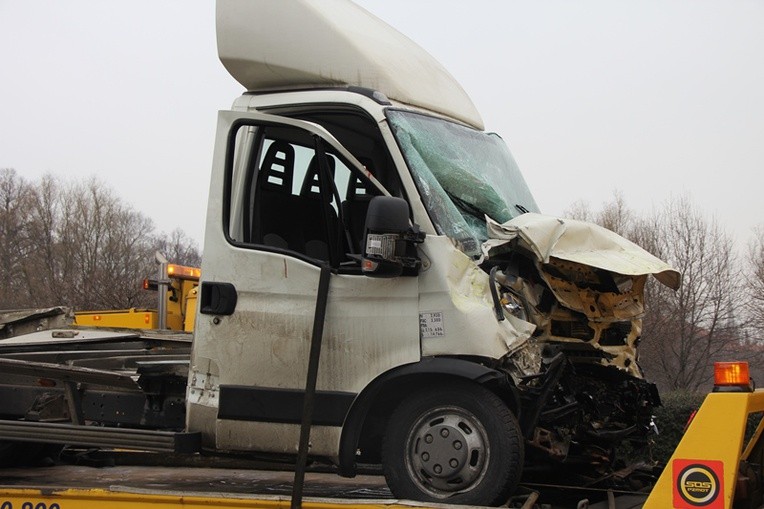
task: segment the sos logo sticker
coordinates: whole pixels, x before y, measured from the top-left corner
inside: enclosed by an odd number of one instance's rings
[[[674,483],[673,498],[674,507],[678,509],[692,509],[700,507],[710,509],[723,509],[724,505],[723,491],[723,463],[719,461],[681,460],[674,460],[672,464],[672,471]]]

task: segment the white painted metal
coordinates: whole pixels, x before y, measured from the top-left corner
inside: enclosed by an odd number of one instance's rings
[[[437,312],[442,314],[443,332],[442,336],[422,337],[422,351],[424,356],[441,355],[460,355],[479,356],[497,359],[522,347],[535,328],[532,324],[510,316],[504,321],[497,321],[492,304],[488,276],[474,261],[456,248],[451,240],[442,236],[428,236],[422,248],[422,256],[427,262],[428,268],[420,274],[420,313]]]
[[[217,4],[217,33],[219,57],[229,73],[249,91],[310,88],[333,86],[358,86],[379,91],[391,99],[444,114],[479,129],[483,128],[482,118],[461,86],[440,63],[410,39],[349,0],[219,0]]]
[[[205,432],[204,441],[220,449],[296,452],[299,430],[297,425],[216,420],[213,427],[209,422],[216,414],[219,385],[240,385],[292,389],[304,389],[319,274],[318,266],[287,255],[234,246],[225,237],[222,221],[225,149],[229,130],[235,118],[272,121],[274,117],[262,114],[221,112],[219,119],[202,268],[203,281],[231,282],[237,289],[238,301],[234,315],[217,317],[199,315],[196,322],[195,341],[190,371],[188,422],[189,430]],[[358,393],[374,378],[393,367],[420,360],[420,347],[418,329],[418,279],[409,277],[381,280],[359,275],[332,275],[317,389]],[[317,427],[312,434],[313,446],[310,453],[332,457],[338,454],[340,428]],[[283,123],[319,133],[322,128],[305,122],[283,119]],[[324,138],[332,145],[338,143],[326,132]]]

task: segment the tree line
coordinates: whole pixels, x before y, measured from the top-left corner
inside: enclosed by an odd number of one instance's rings
[[[172,262],[188,265],[199,266],[201,258],[195,242],[178,229],[168,234],[156,232],[152,219],[133,209],[97,179],[66,182],[48,174],[33,182],[20,176],[13,168],[0,169],[0,309],[10,309],[66,305],[78,310],[93,310],[138,307],[155,307],[156,296],[142,289],[140,284],[144,277],[156,277],[157,268],[153,254],[159,249]]]
[[[754,376],[764,383],[764,271],[764,225],[756,230],[745,252],[739,256],[730,235],[712,218],[701,212],[687,196],[673,199],[649,214],[639,215],[629,208],[621,195],[617,193],[597,211],[580,201],[567,209],[566,216],[595,222],[631,240],[675,267],[682,275],[681,287],[675,292],[650,279],[645,294],[646,311],[640,343],[640,363],[648,379],[657,383],[662,390],[706,390],[712,377],[712,365],[715,360],[751,360]],[[0,169],[0,309],[66,305],[78,310],[155,306],[155,295],[139,288],[143,277],[154,277],[157,269],[153,254],[159,250],[172,262],[199,267],[201,258],[197,245],[178,228],[169,234],[157,233],[151,219],[128,206],[99,180],[66,182],[50,175],[29,182],[12,169]]]
[[[764,367],[760,367],[764,356],[764,228],[757,228],[744,254],[738,254],[732,238],[716,220],[703,212],[686,196],[671,199],[649,214],[639,215],[628,207],[622,195],[616,192],[611,200],[594,212],[586,203],[578,202],[565,211],[567,216],[595,222],[631,240],[678,270],[682,274],[681,287],[675,292],[651,278],[646,288],[645,300],[646,310],[640,344],[640,364],[649,380],[657,383],[662,390],[706,391],[711,385],[714,361],[749,360],[753,377],[764,384]]]

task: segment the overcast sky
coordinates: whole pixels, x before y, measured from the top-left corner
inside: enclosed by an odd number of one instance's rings
[[[632,208],[647,212],[672,196],[687,193],[744,245],[753,226],[764,223],[764,1],[648,1],[465,1],[359,0],[360,4],[416,41],[440,61],[464,87],[481,112],[488,129],[500,133],[508,143],[544,213],[560,214],[575,201],[584,200],[596,209],[618,189]],[[228,75],[216,57],[213,1],[0,1],[0,168],[10,167],[31,180],[49,172],[62,178],[98,176],[126,201],[152,218],[160,231],[180,227],[201,243],[217,110],[228,108],[243,88]]]

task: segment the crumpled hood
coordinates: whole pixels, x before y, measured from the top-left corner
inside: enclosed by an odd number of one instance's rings
[[[511,241],[516,240],[535,254],[541,263],[548,263],[551,257],[578,263],[624,275],[632,276],[652,274],[663,284],[675,290],[679,287],[681,278],[678,271],[634,243],[607,229],[593,223],[571,219],[564,219],[536,213],[525,213],[501,225],[486,216],[489,239],[482,247],[484,255],[490,258],[508,248]]]

